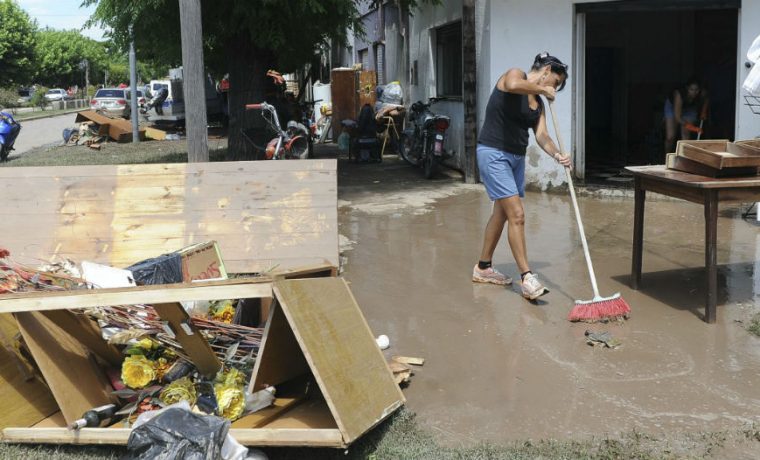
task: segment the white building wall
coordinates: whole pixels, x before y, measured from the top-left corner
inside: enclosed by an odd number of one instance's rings
[[[537,53],[547,51],[571,65],[571,80],[555,101],[555,108],[566,150],[572,151],[575,147],[573,109],[576,85],[572,78],[572,66],[576,63],[575,48],[575,18],[574,5],[580,3],[594,3],[599,0],[483,0],[490,23],[484,23],[483,35],[482,56],[491,65],[489,70],[485,64],[479,64],[478,106],[479,122],[482,127],[487,101],[494,84],[508,68],[517,67],[528,71]],[[744,0],[739,15],[739,42],[737,48],[738,62],[736,140],[760,136],[760,115],[753,114],[747,106],[739,89],[749,70],[744,66],[747,51],[754,38],[760,35],[760,0]],[[535,140],[531,137],[531,145],[528,150],[529,165],[526,169],[526,182],[544,189],[565,182],[563,171],[535,145]],[[549,120],[550,133],[554,134]],[[571,152],[577,156],[581,152]]]
[[[741,85],[748,75],[750,70],[744,66],[747,61],[746,53],[753,41],[760,33],[760,1],[754,0],[743,0],[739,15],[738,38],[739,36],[737,67],[737,94],[736,139],[748,139],[760,136],[760,115],[753,114],[745,101]]]
[[[407,106],[416,101],[420,100],[427,102],[427,98],[436,96],[436,86],[434,57],[435,47],[433,30],[436,28],[461,19],[462,15],[462,0],[445,1],[437,6],[426,5],[415,11],[410,20],[409,47],[411,68],[417,60],[418,76],[418,84],[410,87],[411,101],[405,101]],[[441,101],[432,106],[432,110],[436,113],[449,116],[451,120],[446,148],[457,153],[453,166],[463,168],[462,156],[464,149],[464,110],[462,101]]]

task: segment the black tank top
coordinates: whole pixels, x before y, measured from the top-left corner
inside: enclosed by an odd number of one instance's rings
[[[529,138],[528,129],[532,128],[535,130],[543,108],[542,100],[537,96],[539,107],[535,110],[530,109],[528,96],[501,91],[497,85],[490,96],[486,109],[485,120],[479,138],[479,143],[494,148],[507,152],[520,155],[525,155]]]

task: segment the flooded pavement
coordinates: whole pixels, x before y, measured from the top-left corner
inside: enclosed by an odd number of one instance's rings
[[[704,224],[702,207],[674,200],[648,200],[645,227],[642,290],[629,289],[633,216],[633,198],[604,198],[604,193],[580,197],[580,206],[602,296],[620,292],[632,309],[631,319],[621,324],[573,324],[565,320],[575,299],[590,300],[593,296],[568,194],[529,192],[525,198],[527,242],[531,265],[551,292],[535,304],[521,298],[517,282],[508,288],[471,283],[471,270],[478,257],[491,205],[480,185],[463,185],[458,177],[445,176],[426,182],[418,171],[394,159],[381,165],[356,165],[341,161],[339,169],[340,230],[344,256],[344,274],[374,333],[389,335],[392,346],[386,353],[425,357],[426,361],[404,391],[410,409],[442,442],[453,444],[545,438],[584,438],[633,430],[649,434],[729,430],[760,422],[760,339],[745,331],[760,293],[760,228],[741,219],[739,206],[722,206],[719,221],[718,323],[704,323]],[[496,267],[513,278],[520,279],[504,236],[493,259]],[[586,345],[585,330],[608,331],[623,344],[615,350]]]

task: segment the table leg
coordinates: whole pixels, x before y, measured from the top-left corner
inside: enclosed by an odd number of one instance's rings
[[[705,319],[707,323],[714,323],[716,319],[717,291],[717,226],[718,204],[718,194],[716,190],[706,190],[704,197],[705,231],[705,263],[707,283]]]
[[[635,200],[634,223],[632,259],[631,282],[631,288],[638,291],[641,278],[643,242],[643,229],[646,191],[641,188],[641,178],[635,177]]]

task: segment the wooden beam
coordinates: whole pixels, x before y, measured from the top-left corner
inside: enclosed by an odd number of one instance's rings
[[[183,83],[188,149],[188,162],[209,162],[207,123],[205,85],[206,75],[204,65],[201,8],[201,0],[179,0],[182,57],[183,67]]]
[[[181,284],[92,290],[84,291],[72,291],[49,293],[34,293],[5,295],[0,298],[0,313],[9,313],[84,308],[104,306],[163,303],[198,300],[217,300],[226,299],[272,297],[272,286],[268,279],[260,281],[249,280],[242,283],[237,280],[201,283],[189,285]]]

